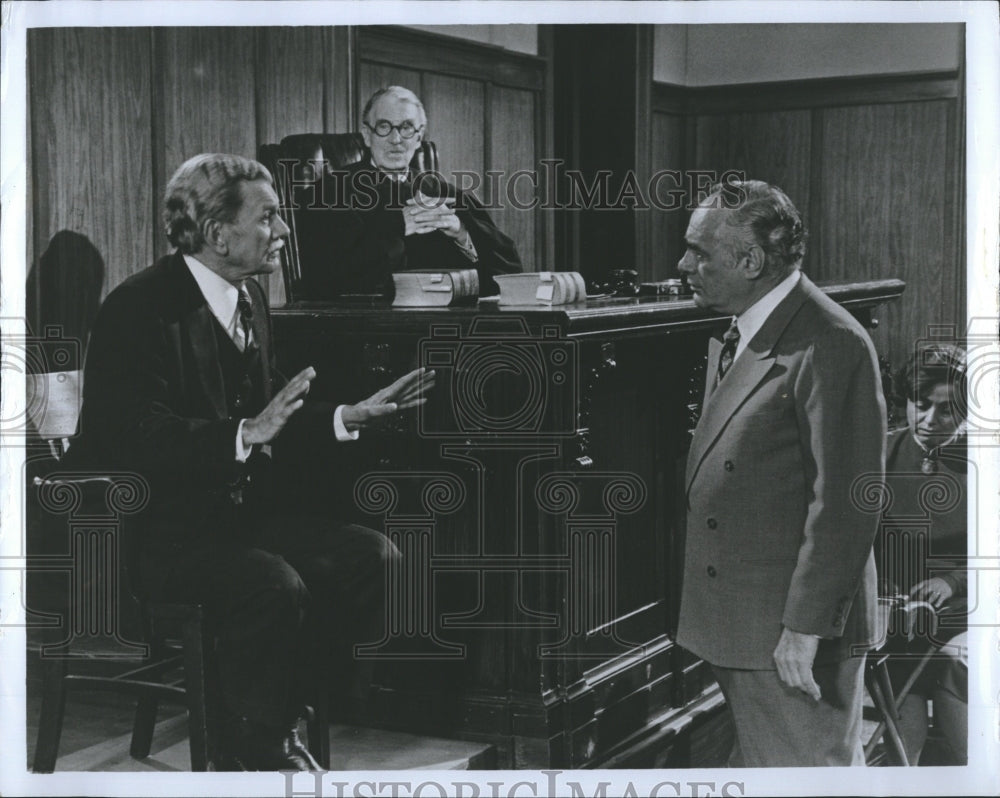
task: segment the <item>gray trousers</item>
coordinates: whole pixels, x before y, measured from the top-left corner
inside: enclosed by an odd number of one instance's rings
[[[713,666],[713,671],[726,699],[734,721],[736,741],[728,764],[733,767],[784,767],[864,765],[864,758],[861,741],[864,657],[853,657],[833,663],[813,667],[813,675],[820,688],[822,697],[818,703],[807,695],[782,683],[776,670],[742,670]]]

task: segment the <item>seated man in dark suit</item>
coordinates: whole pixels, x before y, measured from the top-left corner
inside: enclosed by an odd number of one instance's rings
[[[382,534],[359,526],[341,526],[286,506],[268,488],[270,475],[293,445],[323,447],[331,457],[344,455],[344,444],[377,419],[422,403],[434,375],[418,369],[355,405],[334,406],[305,400],[316,371],[308,367],[288,381],[275,368],[267,299],[253,275],[274,272],[288,229],[280,216],[270,174],[260,163],[236,155],[199,155],[183,164],[168,183],[165,201],[166,234],[177,251],[127,279],[109,294],[98,314],[87,353],[80,438],[67,455],[76,465],[134,471],[149,481],[151,500],[134,532],[133,583],[147,599],[205,604],[214,632],[225,710],[220,768],[243,770],[319,769],[294,732],[305,698],[303,686],[327,668],[315,655],[316,640],[343,631],[357,640],[377,640],[383,623],[387,561],[399,556]]]
[[[410,162],[426,133],[427,119],[421,102],[410,90],[396,86],[376,91],[364,108],[362,133],[367,149],[360,163],[328,173],[297,197],[299,250],[303,275],[303,295],[311,299],[326,299],[348,294],[392,294],[392,272],[408,269],[477,268],[481,296],[498,293],[493,275],[521,271],[521,263],[513,241],[496,227],[477,199],[428,173],[423,178],[409,173]]]

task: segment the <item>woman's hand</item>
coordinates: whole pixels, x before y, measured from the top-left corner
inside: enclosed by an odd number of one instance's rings
[[[953,588],[947,581],[939,577],[933,578],[921,581],[910,590],[910,599],[927,601],[936,609],[940,609],[954,594]]]

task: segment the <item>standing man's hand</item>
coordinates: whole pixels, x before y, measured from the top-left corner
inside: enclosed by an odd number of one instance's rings
[[[303,405],[305,396],[309,391],[311,380],[315,378],[317,372],[311,367],[307,367],[288,382],[271,400],[260,414],[245,421],[242,428],[242,439],[244,447],[248,448],[255,444],[268,444],[276,438],[292,415]]]
[[[364,428],[377,419],[390,415],[400,410],[408,409],[426,403],[426,395],[434,386],[435,371],[419,368],[409,373],[357,404],[344,406],[341,412],[341,420],[348,431],[353,432]]]
[[[820,689],[813,676],[812,669],[818,647],[819,640],[814,636],[793,631],[784,627],[773,657],[776,663],[779,677],[786,685],[800,690],[819,702],[821,696]]]

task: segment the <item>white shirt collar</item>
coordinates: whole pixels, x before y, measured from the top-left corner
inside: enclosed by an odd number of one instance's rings
[[[767,320],[781,302],[788,296],[799,281],[801,274],[800,269],[795,269],[792,273],[737,317],[737,325],[740,332],[740,338],[734,358],[739,356],[745,349],[748,344],[764,325]]]
[[[395,182],[404,183],[408,181],[408,170],[404,172],[387,172],[376,165],[373,159],[370,159],[370,165],[380,173],[389,179]]]
[[[238,326],[239,322],[237,306],[240,291],[234,286],[191,255],[183,254],[184,261],[200,289],[213,314],[232,339],[236,340],[240,335]]]

